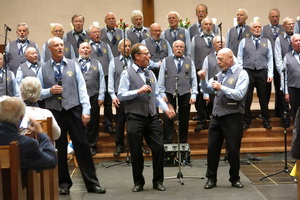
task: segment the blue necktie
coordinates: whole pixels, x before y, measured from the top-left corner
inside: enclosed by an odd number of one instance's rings
[[[3,83],[3,80],[4,72],[2,68],[0,71],[0,83]]]
[[[223,70],[221,76],[220,81],[219,81],[222,85],[223,83],[223,81],[227,73],[227,71]]]
[[[177,39],[177,30],[172,30],[173,32],[173,38],[175,42]]]
[[[159,54],[160,52],[160,48],[159,43],[160,42],[156,41],[156,54]]]
[[[212,46],[211,38],[209,37],[207,37],[208,45],[209,48],[213,47]]]
[[[181,58],[177,58],[178,62],[177,67],[178,73],[180,73],[182,68],[181,63]]]
[[[291,42],[291,36],[290,35],[286,35],[288,36],[286,37],[289,45],[289,52],[293,50]]]
[[[81,60],[81,70],[84,75],[87,71],[87,65],[86,65],[89,60]]]
[[[26,42],[23,43],[25,44],[20,43],[19,54],[20,55],[24,55],[24,51],[23,51],[26,45]]]
[[[238,37],[238,41],[242,39],[243,27],[244,26],[239,26],[239,32]]]
[[[82,36],[84,35],[81,33],[79,35],[78,33],[78,38],[77,43],[78,49],[80,45],[80,44],[84,42],[84,40]]]
[[[273,32],[273,38],[275,41],[278,36],[278,27],[276,26],[272,26]]]
[[[147,68],[143,68],[145,69],[142,71],[144,71],[145,79],[147,81],[145,81],[147,85],[151,87],[150,77],[149,74],[149,70],[148,72]],[[147,92],[149,93],[147,95],[150,100],[151,98],[151,92]]]
[[[257,49],[259,45],[259,38],[255,38],[254,41],[255,39],[255,43],[256,49]]]
[[[139,43],[141,43],[143,39],[142,34],[142,32],[140,31],[138,31],[139,37]]]
[[[99,56],[103,56],[103,53],[99,45],[99,43],[93,43],[96,45],[96,49],[97,53]]]
[[[57,63],[55,64],[57,69],[55,72],[55,78],[57,82],[60,81],[61,81],[62,77],[61,67],[61,63]]]
[[[111,30],[110,31],[112,35],[112,41],[111,41],[114,46],[117,42],[116,35],[115,34],[115,30],[113,29]]]

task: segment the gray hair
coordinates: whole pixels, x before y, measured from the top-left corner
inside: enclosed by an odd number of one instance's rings
[[[236,11],[239,12],[240,11],[244,13],[247,18],[248,18],[248,10],[244,9],[245,8],[240,8]]]
[[[25,101],[26,100],[33,103],[37,102],[40,96],[41,90],[41,84],[39,80],[35,77],[27,77],[23,79],[22,80],[20,86],[20,90],[22,99]]]
[[[22,23],[17,24],[17,30],[18,28],[18,27],[23,26],[25,26],[28,32],[29,28],[28,25],[24,22],[20,22]]]
[[[133,24],[133,19],[138,16],[141,16],[143,20],[143,13],[139,10],[133,10],[131,16],[131,20]]]
[[[0,121],[2,121],[12,123],[18,125],[25,113],[25,105],[22,99],[18,97],[1,96],[0,99]]]

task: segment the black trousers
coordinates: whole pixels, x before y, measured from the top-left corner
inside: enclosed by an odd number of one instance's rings
[[[239,174],[240,166],[240,152],[241,142],[243,131],[243,114],[236,113],[238,114],[233,114],[227,115],[220,117],[212,116],[210,123],[208,141],[207,167],[206,177],[212,179],[217,180],[217,173],[221,151],[224,139],[225,141],[228,158],[228,161],[230,165],[229,173],[230,177],[229,181],[231,182],[238,181],[240,178]]]
[[[270,97],[270,92],[271,92],[270,88],[272,84],[267,82],[267,69],[259,70],[255,70],[245,69],[247,72],[249,76],[249,82],[245,105],[245,121],[248,125],[250,124],[252,119],[251,110],[250,110],[253,98],[253,93],[254,87],[256,88],[260,106],[261,110],[261,114],[263,122],[269,122],[269,110],[268,105]]]
[[[131,156],[134,185],[145,185],[145,180],[143,175],[144,163],[144,159],[142,151],[143,137],[144,137],[147,144],[150,148],[152,153],[153,171],[153,175],[152,184],[162,183],[164,179],[163,165],[164,161],[164,152],[163,137],[161,127],[159,123],[158,115],[145,117],[145,116],[129,113],[127,115],[127,134],[129,145],[130,152]]]
[[[288,87],[288,91],[290,96],[291,113],[291,117],[292,117],[294,121],[295,119],[295,118],[297,111],[300,106],[300,102],[299,98],[300,94],[300,88],[290,87]]]
[[[97,144],[99,137],[99,128],[100,112],[100,108],[98,104],[98,94],[94,95],[95,96],[90,97],[91,111],[90,116],[90,120],[87,126],[87,128],[88,142],[90,147],[96,149]]]
[[[112,100],[110,94],[108,92],[108,76],[105,76],[106,90],[104,100],[104,119],[105,127],[111,126],[113,125],[113,121],[112,104]]]
[[[116,146],[125,146],[124,139],[124,133],[126,120],[126,116],[124,108],[124,103],[122,102],[121,101],[118,108],[116,108],[116,129],[115,142]]]
[[[95,186],[99,186],[98,178],[97,178],[93,161],[89,148],[87,136],[84,126],[81,119],[82,111],[81,106],[77,106],[67,111],[63,109],[62,111],[51,110],[57,122],[61,129],[61,134],[60,138],[56,142],[56,147],[58,150],[58,163],[59,183],[59,187],[66,187],[70,188],[73,184],[69,172],[67,158],[67,147],[68,143],[67,138],[67,134],[69,134],[73,144],[75,153],[82,176],[87,190],[91,189]]]
[[[192,94],[188,93],[181,96],[178,96],[178,111],[177,116],[179,120],[179,129],[180,143],[187,143],[188,135],[189,120],[190,110],[190,105],[189,103],[191,95]],[[164,116],[164,142],[165,144],[169,144],[173,142],[174,128],[174,119],[170,119],[166,116]],[[168,102],[173,106],[175,110],[177,110],[176,99],[172,94],[167,93]]]

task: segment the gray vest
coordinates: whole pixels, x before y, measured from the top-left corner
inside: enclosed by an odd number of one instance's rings
[[[200,34],[198,24],[196,23],[191,26],[189,28],[190,39],[192,40],[192,39],[195,35]],[[218,35],[218,26],[214,24],[213,25],[213,31],[211,31],[215,34],[213,35]]]
[[[144,40],[148,49],[150,52],[151,56],[151,60],[155,62],[158,62],[162,60],[166,57],[168,56],[168,49],[167,40],[161,38],[160,45],[160,50],[159,54],[156,54],[156,44],[153,40],[152,38],[148,38]]]
[[[171,29],[168,29],[164,31],[164,38],[169,42],[170,46],[172,46],[174,42],[175,41],[173,36],[171,32]],[[180,40],[184,42],[184,44],[186,40],[185,33],[185,29],[181,27],[178,27],[177,31],[177,35],[176,40]],[[187,50],[186,46],[185,44],[185,49]]]
[[[9,96],[13,96],[13,87],[12,74],[13,72],[9,70],[7,72],[7,79],[6,79],[6,75],[3,71],[2,78],[2,80],[4,81],[0,82],[0,96],[5,95],[6,95],[6,82],[5,80],[7,80],[7,84],[8,88],[7,93],[8,91],[7,95]]]
[[[72,60],[67,59],[68,64],[64,66],[64,68],[62,74],[62,86],[64,89],[62,93],[62,99],[58,101],[58,95],[54,95],[50,97],[45,99],[45,108],[60,111],[64,108],[66,110],[68,110],[76,106],[80,105],[78,90],[78,88],[76,78],[76,72],[75,68],[76,66],[76,62]],[[42,71],[44,89],[45,89],[49,88],[56,84],[55,75],[54,69],[52,65],[51,60],[50,60],[43,64],[43,65],[41,69]]]
[[[300,20],[297,20],[296,23],[298,24],[299,32],[297,33],[300,33]],[[294,32],[294,34],[295,34],[295,33]]]
[[[102,56],[98,54],[95,50],[93,45],[91,45],[91,58],[94,58],[98,60],[101,64],[103,69],[104,75],[105,76],[109,75],[108,74],[109,61],[108,50],[108,44],[105,44],[107,43],[101,41],[100,46],[100,48],[103,54]]]
[[[29,69],[27,64],[26,62],[20,65],[20,66],[23,76],[23,78],[28,77],[37,77],[37,73],[36,74],[33,70]],[[39,68],[37,71],[38,72],[39,71],[41,67],[41,63],[39,61],[37,64]]]
[[[238,52],[238,47],[241,40],[238,40],[238,36],[237,27],[235,26],[230,29],[228,34],[230,34],[230,38],[229,36],[227,43],[228,44],[228,48],[230,48],[233,52],[236,57]],[[245,38],[249,38],[251,36],[250,27],[247,25],[245,25],[245,28],[242,34],[242,38],[241,39]]]
[[[76,58],[80,57],[79,56],[78,47],[79,49],[77,40],[75,36],[75,35],[72,34],[72,31],[69,31],[66,36],[67,41],[70,42],[73,47],[75,54]],[[84,42],[88,42],[90,39],[88,35],[88,33],[86,30],[87,35],[83,34],[82,39],[83,37]]]
[[[264,38],[261,38],[260,43],[257,49],[256,48],[253,42],[252,38],[246,38],[245,41],[244,51],[243,58],[243,68],[245,68],[255,70],[255,69],[258,70],[267,69],[268,67],[268,56],[267,58],[268,52],[268,39]]]
[[[174,57],[172,56],[168,56],[170,57],[165,58],[166,65],[165,74],[165,83],[166,93],[173,94],[175,93],[175,76],[179,77],[178,78],[178,94],[181,96],[185,94],[190,93],[191,87],[191,71],[192,61],[190,57],[184,57],[184,60],[182,64],[182,68],[181,72],[178,73],[177,67],[176,66],[174,62]]]
[[[214,100],[214,104],[212,114],[215,116],[219,116],[219,117],[231,114],[238,113],[244,114],[245,110],[245,106],[246,94],[241,101],[237,101],[232,99],[227,98],[225,93],[219,91],[217,95],[215,96]],[[235,88],[240,72],[241,74],[242,69],[237,67],[234,73],[234,74],[229,75],[225,81],[222,85],[223,85],[230,88]],[[222,74],[220,73],[218,76],[218,80],[220,80]]]
[[[289,49],[290,47],[289,41],[285,38],[284,39],[284,35],[280,35],[278,36],[280,41],[281,50],[282,60],[286,54],[291,50]]]
[[[107,35],[107,31],[106,30],[108,29],[104,28],[102,29],[101,30],[101,41],[102,41],[108,44],[111,48],[113,56],[115,57],[120,55],[120,51],[119,53],[118,48],[119,41],[123,38],[122,35],[122,30],[118,28],[115,29],[116,42],[117,43],[113,45],[111,41],[109,39]]]
[[[216,56],[214,51],[213,53],[209,54],[207,58],[208,58],[208,80],[214,77],[220,70],[220,68],[217,62]]]
[[[6,58],[9,69],[16,75],[17,70],[19,66],[27,60],[25,56],[26,55],[19,55],[19,50],[16,39],[15,41],[10,42],[9,47],[7,54],[7,58]],[[34,47],[37,51],[39,55],[39,51],[37,47],[36,43],[33,42],[29,40],[28,39],[29,43],[27,43],[27,47],[26,48],[30,47]]]
[[[287,83],[288,87],[291,87],[300,88],[300,81],[299,77],[300,71],[300,65],[296,59],[296,57],[292,55],[292,52],[288,52],[290,53],[287,53],[285,58],[286,58],[287,77]]]
[[[86,83],[87,92],[90,98],[91,97],[99,94],[99,86],[100,88],[99,81],[100,76],[99,72],[99,68],[98,63],[99,61],[93,58],[91,58],[90,63],[90,67],[88,71],[84,74],[83,75],[84,79]],[[80,59],[76,59],[76,61],[80,67],[81,63],[78,62],[79,60]]]
[[[72,59],[71,54],[71,48],[73,48],[71,43],[68,41],[64,41],[64,56],[69,59]],[[48,47],[48,42],[46,42],[45,45],[45,58],[44,62],[46,62],[52,58],[52,56],[51,52]]]
[[[131,46],[132,46],[137,43],[139,43],[139,37],[136,33],[136,32],[133,31],[136,30],[132,28],[128,30],[126,30],[127,38],[128,39],[131,41]],[[150,37],[150,29],[148,27],[143,27],[147,30],[144,30],[142,33],[142,40],[146,39]]]
[[[121,61],[119,56],[117,57],[115,57],[114,60],[115,67],[114,80],[114,87],[116,94],[118,91],[120,81],[120,77],[122,72],[124,69],[124,64],[122,60]],[[131,66],[127,66],[128,69]],[[132,61],[131,63],[133,63]]]
[[[276,38],[274,41],[273,33],[272,29],[269,24],[267,26],[266,24],[263,28],[263,32],[262,33],[263,37],[269,39],[269,40],[271,43],[273,52],[274,52],[275,44],[275,42]],[[284,34],[284,29],[281,24],[280,26],[279,24],[279,30],[278,34],[280,35]]]
[[[150,100],[147,93],[144,93],[140,94],[135,98],[131,100],[125,101],[124,102],[125,112],[126,114],[131,113],[141,115],[145,117],[148,117],[149,115],[153,116],[157,114],[156,112],[155,99],[155,77],[152,71],[150,70],[149,69],[149,73],[152,91],[151,96]],[[143,80],[140,76],[138,72],[137,73],[133,67],[129,67],[127,70],[129,77],[130,86],[129,84],[129,90],[135,90],[140,88],[145,84]]]
[[[194,61],[196,69],[196,71],[198,71],[202,69],[203,62],[206,56],[210,54],[210,53],[214,51],[214,49],[213,47],[209,48],[203,37],[200,37],[200,35],[196,35],[194,38],[195,46],[195,51],[194,49],[195,56],[194,54],[195,61]]]

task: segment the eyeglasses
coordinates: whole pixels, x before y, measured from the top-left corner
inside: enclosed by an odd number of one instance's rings
[[[151,52],[147,52],[143,53],[139,53],[137,54],[142,54],[148,56],[152,55],[149,53]]]

